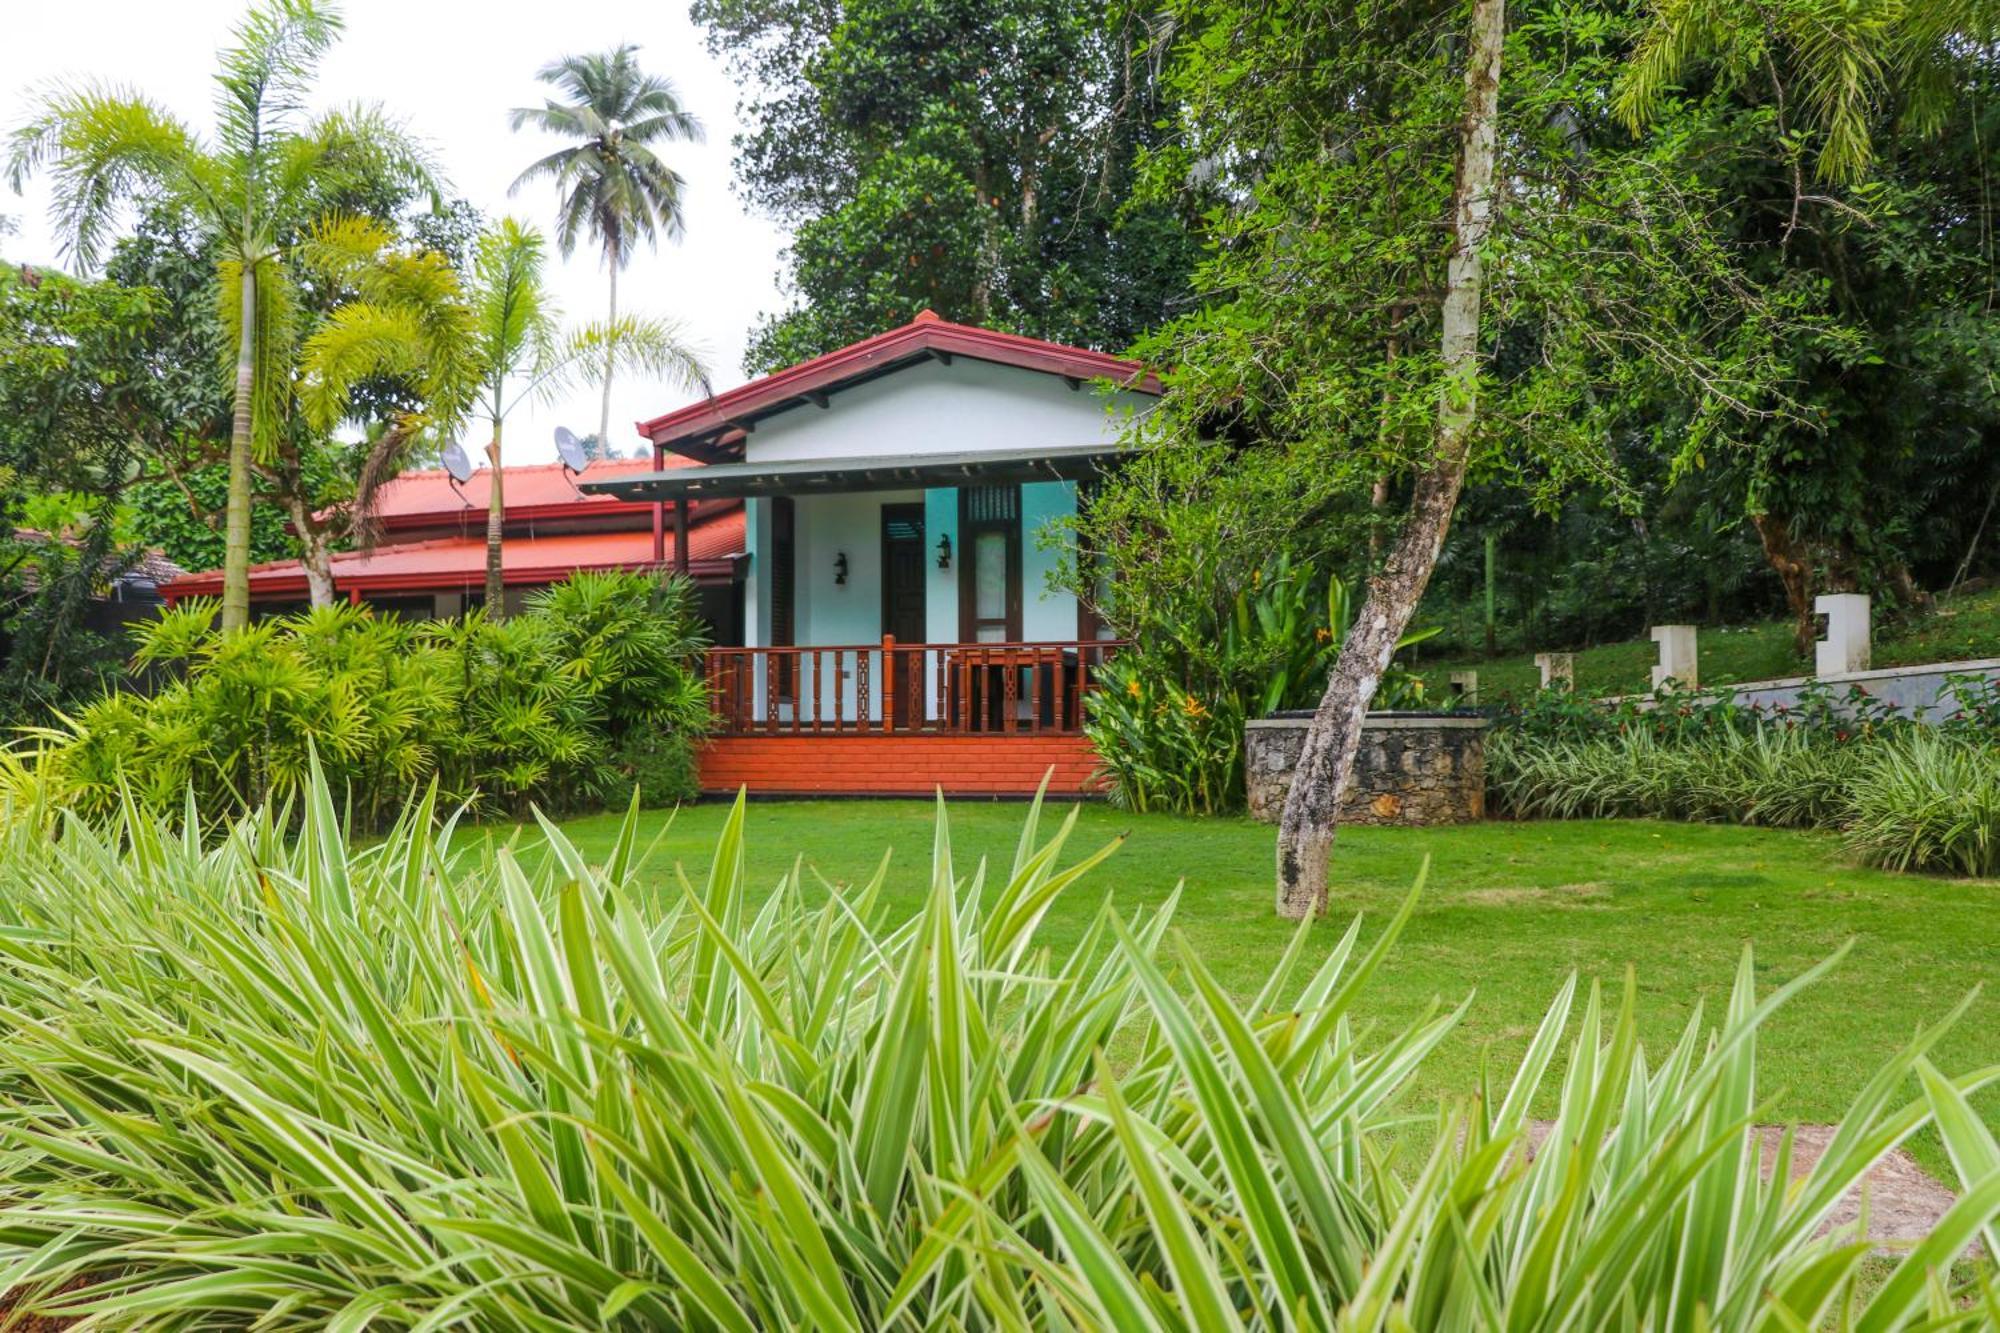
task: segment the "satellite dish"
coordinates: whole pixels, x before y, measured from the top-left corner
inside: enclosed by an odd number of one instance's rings
[[[566,427],[557,426],[554,433],[556,448],[566,470],[579,475],[586,470],[590,461],[581,442],[575,434]]]
[[[473,471],[471,462],[463,446],[456,441],[450,441],[445,444],[440,452],[440,460],[445,470],[455,484],[462,484],[471,478]]]

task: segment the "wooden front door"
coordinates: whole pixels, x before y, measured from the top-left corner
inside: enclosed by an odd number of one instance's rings
[[[884,504],[881,509],[882,541],[882,632],[900,643],[920,644],[926,641],[926,561],[924,505],[918,504]],[[897,661],[889,672],[897,719],[920,720],[923,700],[921,685],[922,653],[896,653]]]

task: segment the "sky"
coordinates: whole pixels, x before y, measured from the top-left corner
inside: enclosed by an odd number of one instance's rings
[[[705,145],[669,144],[664,153],[686,180],[686,238],[635,256],[620,277],[620,306],[625,313],[676,317],[704,353],[717,390],[741,383],[744,340],[759,315],[782,307],[778,256],[786,238],[774,224],[749,212],[731,191],[731,139],[736,131],[737,86],[705,47],[681,0],[645,6],[628,0],[565,0],[553,5],[512,0],[344,0],[345,35],[322,69],[315,106],[379,102],[430,146],[452,189],[492,218],[510,214],[552,232],[556,195],[546,182],[507,194],[518,172],[559,142],[506,126],[507,110],[543,100],[534,71],[559,55],[603,50],[623,41],[638,43],[645,68],[672,80],[708,130]],[[33,111],[35,93],[53,80],[86,79],[125,87],[151,96],[205,136],[213,122],[211,72],[243,9],[243,0],[73,0],[13,7],[0,48],[0,128],[10,132]],[[590,384],[554,404],[526,403],[508,422],[508,462],[553,461],[553,429],[565,424],[582,436],[598,428],[600,388]],[[15,232],[0,236],[0,253],[10,261],[70,267],[47,217],[47,184],[37,179],[19,197],[0,182],[0,214],[13,218]],[[603,316],[607,281],[599,258],[581,242],[574,256],[551,263],[550,280],[567,317],[579,320]],[[611,439],[625,453],[640,442],[630,423],[669,411],[691,395],[631,376],[614,383]],[[468,440],[468,454],[482,458],[484,440]]]

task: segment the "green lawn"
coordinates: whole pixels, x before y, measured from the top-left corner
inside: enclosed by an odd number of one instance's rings
[[[1956,598],[1933,613],[1900,625],[1877,625],[1871,663],[1880,668],[1944,661],[2000,657],[2000,589]],[[1701,684],[1712,686],[1809,674],[1811,665],[1794,654],[1791,623],[1777,621],[1730,627],[1702,627],[1698,640]],[[1651,669],[1658,662],[1657,647],[1648,638],[1597,646],[1576,651],[1577,692],[1602,696],[1650,689]],[[1445,659],[1416,661],[1417,672],[1441,686],[1451,670],[1476,670],[1480,675],[1481,695],[1488,703],[1532,693],[1540,686],[1532,652],[1486,659],[1453,655]]]
[[[1452,1002],[1477,991],[1469,1016],[1427,1070],[1424,1093],[1472,1091],[1484,1055],[1505,1067],[1519,1055],[1553,992],[1572,969],[1617,988],[1628,964],[1638,975],[1643,1033],[1652,1049],[1665,1048],[1698,1002],[1717,1012],[1745,941],[1755,945],[1758,976],[1773,986],[1855,939],[1843,965],[1777,1016],[1763,1041],[1763,1091],[1776,1118],[1832,1120],[1869,1072],[1920,1025],[1935,1021],[1977,984],[1987,988],[1934,1057],[1954,1073],[2000,1060],[2000,884],[1891,875],[1847,865],[1833,841],[1816,835],[1732,827],[1610,821],[1563,823],[1492,823],[1446,830],[1351,829],[1335,851],[1336,908],[1320,935],[1329,946],[1357,909],[1379,925],[1407,892],[1425,855],[1433,861],[1428,889],[1397,953],[1362,1009],[1386,1025],[1409,1019],[1436,997]],[[1085,806],[1071,850],[1080,855],[1127,831],[1128,844],[1057,904],[1045,929],[1053,944],[1072,941],[1103,897],[1127,906],[1158,903],[1185,879],[1178,921],[1216,973],[1240,995],[1254,991],[1291,930],[1270,911],[1272,831],[1245,820],[1136,816],[1096,805]],[[748,842],[752,874],[775,880],[797,855],[827,879],[847,883],[870,874],[884,849],[892,849],[890,911],[914,913],[926,883],[933,811],[925,802],[767,802],[749,807]],[[950,809],[961,874],[981,855],[1007,864],[1025,807],[961,802]],[[651,870],[664,876],[675,860],[701,871],[727,807],[702,804],[674,816]],[[618,821],[602,815],[571,822],[566,828],[590,854],[606,852]],[[2000,1091],[1989,1089],[1978,1102],[1989,1123],[2000,1125]],[[1934,1171],[1944,1164],[1934,1144],[1918,1143],[1918,1154]]]

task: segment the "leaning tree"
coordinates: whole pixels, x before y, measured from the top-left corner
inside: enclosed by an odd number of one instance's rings
[[[1671,135],[1636,137],[1615,120],[1608,94],[1632,37],[1619,10],[1527,0],[1446,0],[1381,7],[1308,2],[1277,24],[1252,0],[1178,0],[1166,8],[1167,84],[1179,107],[1177,142],[1152,158],[1151,189],[1172,194],[1195,188],[1218,195],[1196,308],[1140,348],[1166,375],[1166,396],[1134,429],[1142,449],[1117,488],[1146,496],[1152,518],[1113,498],[1100,506],[1116,523],[1084,521],[1086,542],[1124,571],[1178,568],[1169,551],[1183,533],[1217,540],[1216,509],[1255,510],[1255,523],[1234,529],[1266,550],[1338,504],[1378,505],[1386,529],[1367,570],[1366,592],[1309,728],[1277,836],[1278,910],[1294,917],[1326,909],[1328,859],[1367,709],[1432,575],[1468,475],[1512,476],[1549,504],[1575,479],[1611,476],[1611,432],[1669,398],[1685,405],[1672,447],[1693,460],[1741,421],[1785,408],[1772,331],[1791,308],[1744,285],[1708,222],[1716,202],[1687,184]],[[1236,504],[1240,487],[1256,487],[1256,506]]]

